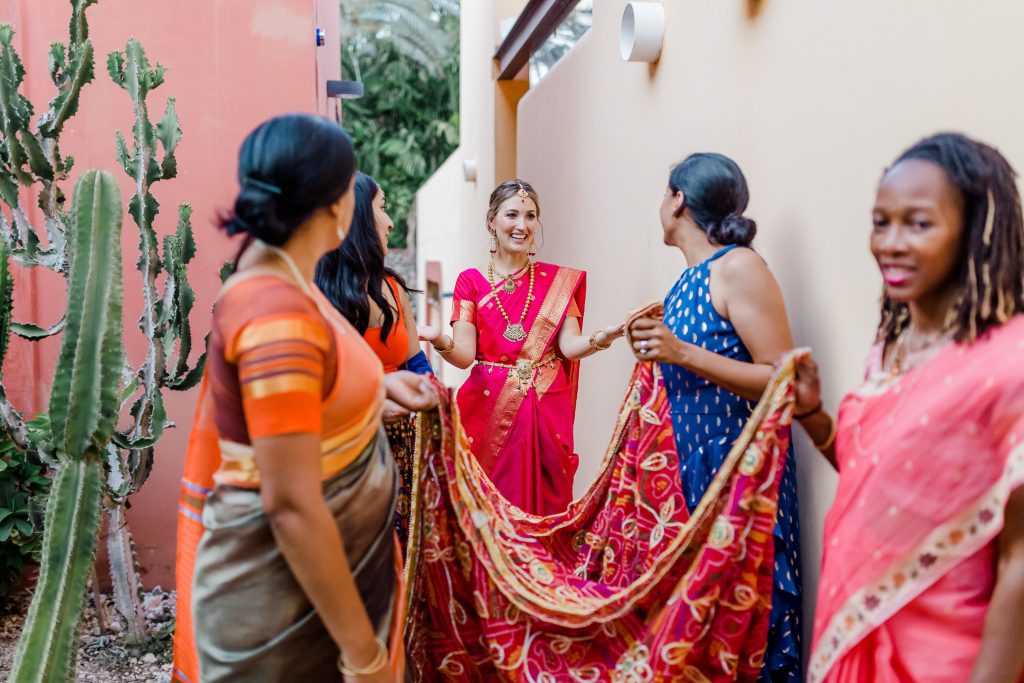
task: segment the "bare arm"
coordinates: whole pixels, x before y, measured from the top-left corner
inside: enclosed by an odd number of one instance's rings
[[[371,664],[378,652],[376,636],[358,591],[344,550],[340,531],[324,500],[321,488],[320,437],[314,434],[292,434],[254,439],[253,445],[261,479],[261,497],[275,540],[297,581],[314,606],[330,635],[351,665],[359,667]],[[360,677],[364,681],[387,681],[386,671]]]
[[[583,335],[580,326],[580,319],[575,317],[566,317],[558,333],[558,347],[562,356],[569,360],[578,360],[594,354],[598,351],[590,343],[590,337]],[[606,327],[597,333],[595,340],[597,344],[603,347],[608,346],[623,335],[625,331],[624,325]]]
[[[1024,488],[1019,488],[1011,494],[1006,507],[1004,527],[998,539],[999,556],[997,582],[988,608],[981,647],[970,679],[971,683],[1014,683],[1020,680],[1024,669]]]
[[[794,414],[797,416],[806,415],[800,422],[818,449],[834,469],[838,469],[834,439],[835,419],[823,409],[821,397],[819,372],[816,362],[808,355],[798,361],[796,368],[795,399]]]
[[[447,362],[461,369],[468,368],[475,361],[477,342],[477,331],[475,325],[466,321],[456,320],[453,324],[453,331],[452,335],[445,334],[438,329],[428,326],[422,326],[418,328],[419,339],[430,342],[436,350],[446,349],[454,342],[454,348],[449,352],[441,355]]]
[[[403,318],[409,342],[409,347],[406,360],[410,359],[417,355],[420,351],[419,340],[416,323],[409,298],[406,292],[399,287],[399,304],[402,310]]]
[[[732,322],[740,338],[751,354],[753,362],[735,360],[680,340],[661,322],[648,319],[636,320],[631,330],[638,359],[679,365],[748,400],[759,400],[774,371],[773,362],[781,355],[792,348],[792,340],[781,292],[776,281],[760,257],[750,250],[742,249],[730,254],[714,265],[712,271],[712,285],[721,295],[722,307],[721,314]],[[645,340],[647,353],[639,353]]]

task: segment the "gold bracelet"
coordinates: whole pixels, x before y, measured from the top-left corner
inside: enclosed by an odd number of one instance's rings
[[[815,448],[822,452],[828,450],[833,444],[837,435],[837,423],[831,416],[826,414],[829,418],[830,424],[831,426],[829,435],[825,441],[821,444],[814,442]]]
[[[359,676],[375,674],[384,668],[388,662],[388,652],[387,645],[378,637],[375,641],[378,648],[378,652],[372,661],[368,664],[362,667],[352,667],[346,661],[343,653],[339,654],[337,662],[338,669],[343,675],[350,676]]]
[[[438,353],[442,355],[446,355],[450,353],[454,350],[456,344],[454,338],[452,335],[450,344],[444,348],[438,348],[435,344],[433,347]]]
[[[589,343],[592,349],[599,351],[608,349],[611,345],[611,342],[609,342],[605,345],[598,344],[597,339],[597,335],[600,334],[601,330],[598,330],[591,334],[589,338]]]

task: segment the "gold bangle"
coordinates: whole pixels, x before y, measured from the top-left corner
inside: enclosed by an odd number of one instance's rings
[[[455,341],[453,336],[449,338],[452,339],[451,340],[449,345],[443,348],[438,348],[435,344],[433,347],[438,353],[442,355],[446,355],[450,353],[454,350],[455,346]]]
[[[837,435],[837,423],[831,416],[826,414],[829,418],[830,426],[831,426],[829,435],[825,441],[821,444],[814,442],[815,448],[822,452],[828,450],[833,444]]]
[[[359,676],[375,674],[384,668],[388,662],[388,653],[387,646],[380,638],[376,638],[375,642],[378,648],[377,653],[372,661],[368,664],[362,667],[353,667],[348,664],[345,659],[344,653],[340,653],[338,657],[337,664],[339,670],[343,675],[350,676]]]
[[[589,338],[589,343],[592,349],[599,351],[608,349],[611,345],[611,341],[604,345],[600,345],[597,341],[597,336],[602,330],[598,330],[591,334]]]

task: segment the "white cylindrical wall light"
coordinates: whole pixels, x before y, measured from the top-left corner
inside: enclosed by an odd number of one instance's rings
[[[464,160],[463,164],[464,176],[466,182],[475,182],[477,178],[477,162],[474,160]]]
[[[664,34],[665,22],[664,7],[658,2],[628,2],[623,13],[620,29],[619,43],[621,56],[624,61],[635,62],[656,62],[660,56]]]

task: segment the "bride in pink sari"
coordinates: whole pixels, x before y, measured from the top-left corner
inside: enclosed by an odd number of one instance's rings
[[[839,471],[839,488],[825,524],[825,543],[808,680],[816,682],[931,683],[1014,683],[1024,675],[1024,314],[1024,222],[1013,170],[997,150],[960,135],[944,134],[923,140],[904,153],[882,178],[876,200],[871,248],[885,282],[879,338],[868,359],[864,385],[843,399],[836,422],[821,409],[817,367],[807,360],[798,367],[796,414],[818,447]]]
[[[540,229],[540,201],[534,189],[524,180],[510,180],[499,185],[491,194],[487,219],[491,240],[490,258],[486,269],[469,269],[460,274],[455,285],[451,336],[429,327],[420,328],[421,339],[431,342],[446,361],[460,368],[474,367],[457,395],[461,425],[484,472],[507,500],[526,512],[543,516],[563,511],[573,498],[573,481],[578,462],[573,435],[579,360],[607,347],[624,333],[623,326],[612,326],[585,336],[581,333],[586,291],[585,272],[534,260],[536,235]]]

